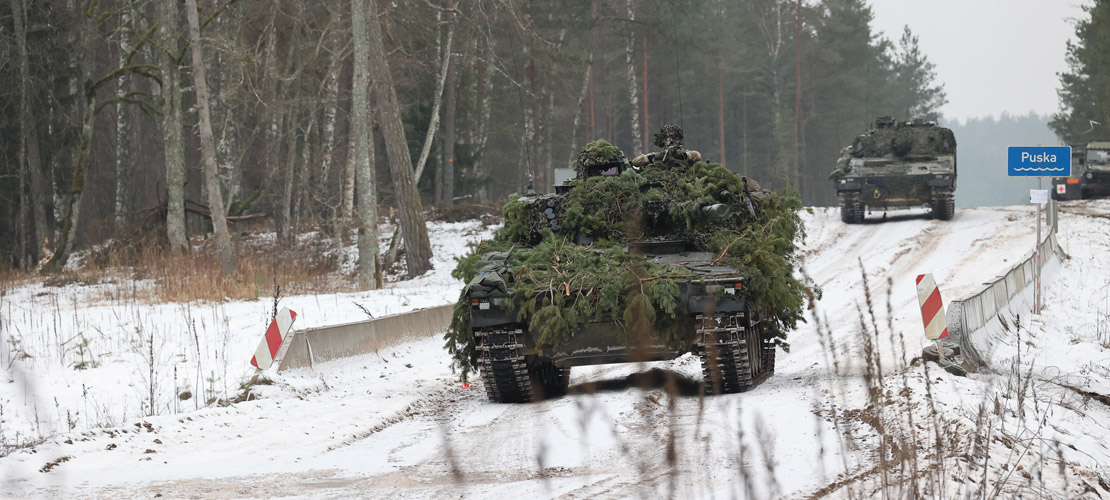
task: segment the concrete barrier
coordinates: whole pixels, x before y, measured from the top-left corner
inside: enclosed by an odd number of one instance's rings
[[[279,371],[293,368],[310,367],[317,363],[340,358],[375,352],[386,347],[443,333],[450,323],[454,305],[445,305],[353,323],[295,331],[286,351],[279,363]]]
[[[987,366],[989,358],[985,353],[998,333],[994,330],[1003,329],[1021,312],[1032,312],[1033,296],[1033,286],[1038,270],[1043,270],[1047,263],[1064,255],[1057,241],[1055,224],[1048,224],[1049,232],[1038,246],[1040,259],[1037,252],[1031,252],[1027,258],[1011,267],[1004,273],[969,295],[950,303],[945,314],[950,333],[960,345],[962,356],[971,371],[977,371]]]

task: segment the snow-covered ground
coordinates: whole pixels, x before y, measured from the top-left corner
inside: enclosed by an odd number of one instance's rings
[[[877,497],[884,486],[893,498],[1011,497],[1018,490],[1053,498],[1110,493],[1110,398],[1107,364],[1110,340],[1110,202],[1070,202],[1063,210],[1059,239],[1071,257],[1046,282],[1044,314],[1023,321],[1022,331],[997,343],[992,360],[995,371],[959,378],[915,359],[924,345],[913,277],[932,271],[947,301],[965,295],[1025,257],[1033,247],[1035,228],[1032,207],[960,209],[952,222],[932,221],[921,212],[894,212],[887,221],[842,225],[834,208],[805,214],[804,269],[823,292],[802,328],[790,335],[791,352],[779,352],[775,376],[749,393],[699,399],[700,365],[692,356],[669,362],[574,368],[569,396],[531,405],[497,405],[486,402],[481,386],[463,387],[450,370],[441,339],[431,338],[279,375],[272,385],[253,388],[259,398],[226,406],[204,405],[207,398],[231,396],[253,369],[248,363],[272,308],[270,301],[156,306],[105,300],[95,287],[48,288],[37,285],[8,290],[0,307],[5,377],[0,383],[0,439],[8,456],[0,457],[0,495],[123,497],[460,497],[526,496],[579,498],[649,496],[768,498]],[[356,302],[376,315],[453,302],[461,286],[448,275],[465,242],[489,235],[478,223],[434,224],[435,271],[376,292],[283,298],[282,305],[298,311],[297,328],[365,319]],[[865,272],[870,289],[871,313],[861,281]],[[673,398],[664,387],[672,376],[677,390]],[[184,401],[175,396],[186,389],[196,395]],[[156,392],[150,398],[151,366]],[[78,371],[81,361],[98,365]]]
[[[133,289],[152,285],[148,280],[140,282],[107,282],[91,285],[72,283],[59,287],[39,283],[8,290],[0,296],[0,364],[6,373],[0,385],[0,446],[36,441],[63,432],[120,426],[152,413],[160,415],[196,410],[213,400],[230,399],[256,370],[249,362],[274,312],[273,299],[152,305],[129,299]],[[384,289],[370,292],[282,297],[279,307],[289,307],[298,313],[295,328],[307,328],[367,320],[367,312],[377,317],[455,302],[461,288],[449,273],[455,266],[454,258],[467,252],[467,242],[491,237],[493,231],[476,221],[460,223],[431,223],[434,270],[419,278],[387,284]],[[344,250],[343,268],[351,268],[358,252],[353,247]],[[394,227],[382,225],[383,252]]]

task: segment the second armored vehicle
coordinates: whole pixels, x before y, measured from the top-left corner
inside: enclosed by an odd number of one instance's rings
[[[954,194],[957,176],[956,141],[950,129],[917,119],[909,122],[897,122],[889,117],[880,117],[875,124],[875,128],[857,137],[853,144],[843,149],[836,169],[830,177],[834,180],[839,199],[841,218],[845,223],[861,223],[869,211],[928,206],[934,218],[949,221],[954,215]]]

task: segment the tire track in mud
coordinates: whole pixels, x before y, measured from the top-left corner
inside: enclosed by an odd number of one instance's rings
[[[450,463],[466,477],[464,484],[473,485],[496,470],[500,482],[540,480],[548,491],[564,491],[558,495],[576,498],[592,498],[599,494],[626,489],[647,480],[655,481],[659,475],[650,473],[666,447],[665,442],[649,437],[649,447],[659,453],[643,454],[643,440],[629,438],[628,429],[635,426],[629,419],[636,419],[641,427],[647,424],[648,417],[639,413],[641,404],[663,393],[659,390],[645,392],[626,412],[611,413],[615,407],[624,408],[625,404],[616,402],[605,393],[580,396],[569,396],[537,403],[514,405],[496,405],[475,397],[469,404],[493,406],[501,410],[492,419],[476,424],[462,421],[468,409],[462,408],[458,415],[443,423],[453,446],[467,449],[465,455],[449,451],[440,451],[406,467],[410,473],[430,477],[443,472],[444,463]],[[585,451],[592,447],[587,426],[597,425],[597,421],[608,422],[603,432],[610,433],[615,442],[596,449],[604,454],[610,453],[631,461],[619,460],[619,466],[546,466],[544,457],[554,440],[571,440]],[[627,370],[629,366],[615,365],[576,379],[577,383],[585,383],[621,370]],[[584,427],[578,430],[563,421],[570,417]],[[576,486],[584,479],[592,481],[591,485]],[[543,425],[544,432],[536,433],[534,425]],[[423,486],[435,488],[432,483]]]
[[[952,232],[950,228],[940,229],[937,221],[924,219],[918,214],[907,214],[887,221],[850,225],[834,220],[815,221],[839,227],[825,235],[834,241],[818,241],[807,256],[806,271],[825,295],[807,315],[820,315],[820,321],[833,336],[836,344],[835,356],[844,359],[858,358],[865,342],[864,337],[853,333],[859,331],[859,323],[855,315],[857,305],[866,311],[864,290],[860,278],[860,261],[864,261],[872,299],[881,302],[890,289],[885,278],[907,269],[934,251],[943,235]],[[825,356],[816,346],[819,334],[814,326],[801,326],[792,336],[792,344],[799,345],[800,358],[806,358],[807,354]],[[789,374],[790,362],[784,359],[783,372]],[[883,262],[882,266],[866,265],[873,262]],[[895,310],[906,305],[899,300]],[[802,372],[809,372],[809,366],[802,368]],[[882,304],[875,310],[886,309]]]
[[[404,408],[380,420],[374,425],[354,435],[328,447],[325,453],[334,451],[367,439],[380,432],[400,423],[425,417],[432,417],[447,412],[451,409],[459,406],[466,400],[473,399],[477,394],[467,397],[466,393],[460,393],[453,387],[446,387],[437,390],[430,394],[419,398],[412,402]],[[449,398],[450,393],[462,394],[463,396],[455,398]]]

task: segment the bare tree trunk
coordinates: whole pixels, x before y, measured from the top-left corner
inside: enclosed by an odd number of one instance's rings
[[[51,213],[50,208],[52,195],[40,153],[38,138],[33,127],[29,130],[30,140],[26,143],[27,157],[27,162],[31,178],[31,200],[33,204],[32,208],[34,219],[34,242],[39,250],[34,253],[35,259],[41,259],[42,249],[47,248],[50,242],[50,224],[47,218]]]
[[[352,159],[348,163],[354,165],[357,175],[359,202],[358,246],[359,250],[359,287],[364,290],[381,288],[378,278],[380,276],[377,219],[376,183],[374,177],[371,111],[368,99],[368,93],[371,82],[371,69],[365,0],[351,0],[354,71],[352,80],[351,139]],[[376,19],[371,19],[371,23],[376,24]]]
[[[221,97],[228,95],[237,84],[235,80],[237,75],[232,74],[223,51],[216,51],[213,62],[215,77],[210,89],[214,98],[210,101],[210,111],[213,116],[224,116],[217,147],[217,163],[226,205],[232,215],[241,215],[246,203],[240,197],[243,181],[242,148],[239,143],[240,135],[238,125],[241,122],[234,117],[230,106],[223,103],[226,99]],[[221,15],[213,19],[209,30],[213,32],[212,37],[228,36],[223,34],[235,29],[237,22]]]
[[[412,164],[405,135],[395,89],[386,56],[381,27],[375,14],[368,21],[369,59],[371,74],[375,75],[374,89],[379,122],[385,141],[397,206],[399,212],[405,247],[406,262],[410,276],[419,276],[431,269],[431,250],[424,219],[420,209],[420,198],[415,183]],[[371,0],[371,7],[377,3]]]
[[[445,200],[444,181],[444,173],[446,169],[446,158],[444,154],[445,145],[444,143],[443,134],[440,134],[439,149],[435,156],[436,166],[434,180],[434,203],[437,208],[444,208],[448,206]]]
[[[547,93],[548,97],[547,109],[545,115],[545,120],[543,138],[541,142],[542,156],[549,181],[548,180],[549,187],[553,188],[555,184],[554,161],[554,152],[553,132],[555,127],[551,126],[552,117],[554,113],[555,101],[555,92],[549,89]]]
[[[291,108],[283,120],[285,124],[283,128],[286,141],[286,158],[281,163],[281,195],[279,203],[280,223],[278,234],[281,239],[288,239],[292,237],[292,203],[293,187],[296,176],[295,168],[297,155],[297,119],[296,112]]]
[[[181,105],[181,97],[179,59],[182,55],[178,53],[178,8],[176,2],[157,2],[161,47],[163,116],[162,120],[163,144],[166,168],[167,200],[167,237],[172,249],[186,250],[184,199],[185,167],[184,152],[184,123]]]
[[[355,198],[357,144],[353,134],[354,123],[354,117],[351,115],[351,122],[348,140],[348,146],[347,159],[344,170],[342,198],[341,203],[341,224],[344,235],[352,226],[352,222],[355,218],[354,208]],[[354,97],[352,97],[352,115],[354,108]],[[369,88],[365,88],[364,91],[369,92]],[[352,95],[356,94],[353,90]]]
[[[492,71],[495,54],[495,39],[491,34],[486,41],[485,54],[478,80],[479,87],[481,94],[478,117],[478,127],[477,140],[475,146],[474,178],[481,178],[487,176],[483,162],[484,153],[489,134],[489,124],[492,111],[493,77]],[[477,203],[488,203],[490,197],[488,181],[480,183],[477,192]],[[492,15],[496,16],[498,11],[494,10]]]
[[[50,213],[51,196],[40,153],[38,137],[32,125],[28,129],[28,139],[26,143],[27,166],[31,177],[31,186],[30,200],[32,204],[32,213],[34,220],[34,250],[31,255],[36,262],[42,258],[42,249],[47,248],[50,240],[49,225],[47,218]]]
[[[596,139],[596,110],[597,102],[596,89],[597,85],[595,81],[598,76],[597,65],[602,64],[600,41],[600,36],[602,24],[600,18],[601,17],[600,10],[601,0],[592,0],[591,11],[591,19],[593,19],[594,24],[590,34],[590,59],[591,71],[589,74],[589,124],[587,142]]]
[[[199,119],[199,133],[209,205],[223,276],[231,276],[235,271],[234,256],[230,241],[226,218],[226,210],[222,199],[221,186],[217,173],[216,156],[208,98],[209,99],[202,53],[196,0],[185,0],[186,13],[189,25],[189,37],[192,53],[194,81]]]
[[[313,142],[312,138],[316,133],[316,123],[315,119],[309,119],[306,131],[304,132],[303,145],[301,152],[301,163],[296,176],[296,185],[298,189],[295,192],[295,198],[293,206],[293,213],[294,221],[298,222],[305,216],[304,209],[305,201],[310,188],[309,174],[311,170],[311,166],[313,159]],[[325,189],[325,186],[319,186],[319,189]]]
[[[68,198],[64,206],[61,231],[56,246],[55,255],[42,267],[42,272],[53,272],[60,271],[65,265],[72,250],[76,236],[76,231],[80,218],[80,211],[86,173],[90,163],[91,145],[94,129],[96,101],[95,89],[86,86],[83,93],[85,100],[85,108],[83,112],[82,128],[78,146],[78,153],[74,165],[72,181]],[[81,65],[87,68],[89,64],[87,56]]]
[[[718,137],[720,156],[720,164],[727,167],[725,137],[724,103],[723,92],[723,71],[721,65],[721,48],[718,44],[717,53],[717,86],[718,108]]]
[[[634,61],[634,45],[635,39],[633,30],[630,26],[626,39],[626,61],[628,77],[632,139],[632,144],[638,146],[642,143],[640,128],[640,110],[636,72]],[[627,0],[627,12],[630,21],[635,20],[634,0]]]
[[[750,154],[750,150],[748,140],[748,128],[747,105],[748,94],[746,89],[742,94],[742,117],[741,122],[743,127],[742,136],[742,174],[745,176],[750,176],[749,170]]]
[[[527,186],[535,189],[535,168],[532,158],[531,149],[534,136],[534,122],[532,113],[526,112],[524,118],[523,127],[519,141],[518,156],[517,165],[523,167],[518,170],[519,174],[516,180],[517,186],[513,188],[515,191]]]
[[[286,128],[284,111],[279,104],[279,83],[282,79],[276,54],[278,42],[277,30],[273,16],[266,29],[266,44],[263,58],[265,62],[263,72],[265,79],[262,86],[262,100],[265,104],[264,119],[266,130],[265,168],[270,171],[268,178],[280,183],[275,187],[271,182],[271,187],[278,196],[275,217],[275,229],[279,239],[284,240],[288,237],[288,221],[283,210],[284,190],[280,184],[285,179],[286,165],[281,159],[282,145],[282,135]]]
[[[327,74],[325,78],[324,93],[325,104],[320,163],[321,175],[320,189],[327,190],[329,178],[334,162],[335,140],[338,113],[339,87],[339,72],[342,66],[338,48],[333,48]]]
[[[21,146],[18,159],[19,165],[18,207],[17,224],[17,242],[18,267],[24,269],[30,269],[36,260],[33,256],[35,245],[31,239],[32,223],[29,174],[25,156]]]
[[[801,67],[801,33],[802,27],[801,0],[797,0],[796,13],[796,29],[794,41],[795,55],[795,93],[794,116],[795,123],[794,146],[794,160],[792,164],[795,186],[800,190],[803,186],[801,179],[801,156],[803,151],[801,141],[801,106],[802,90]]]
[[[57,242],[60,237],[61,223],[64,216],[66,202],[63,194],[63,189],[59,183],[59,177],[56,173],[62,171],[70,160],[63,154],[51,154],[48,168],[49,192],[50,196],[48,200],[53,223],[50,229],[51,239],[51,248],[58,248]],[[82,111],[83,98],[72,99],[72,104],[51,106],[50,113],[50,123],[56,123],[60,120],[59,116],[69,112],[80,115]],[[62,135],[60,131],[53,127],[47,129],[46,144],[55,144]],[[52,87],[50,89],[50,100],[54,103],[60,102],[58,89]],[[66,79],[66,84],[75,85],[74,81],[80,81],[80,77],[76,75]],[[81,56],[74,56],[78,63]]]
[[[538,168],[535,150],[535,142],[538,115],[537,117],[536,95],[537,91],[536,84],[534,59],[530,55],[531,48],[525,47],[522,54],[528,61],[522,69],[528,76],[529,82],[529,105],[524,111],[524,125],[520,142],[520,158],[517,164],[526,166],[527,177],[522,179],[520,185],[530,186],[534,189],[538,188],[537,192],[544,192],[545,184],[542,173]],[[531,18],[527,20],[531,25]]]
[[[448,46],[448,63],[447,78],[445,83],[446,89],[445,103],[444,146],[443,154],[445,158],[445,163],[443,173],[443,191],[446,207],[454,204],[454,194],[455,152],[456,132],[455,128],[457,104],[458,71],[456,59],[450,52],[450,46]],[[450,30],[453,34],[455,25],[454,6],[454,0],[446,0],[446,6],[449,11]],[[448,39],[452,38],[450,33]]]
[[[96,112],[96,88],[91,81],[93,68],[92,57],[87,53],[80,57],[78,78],[85,79],[81,94],[84,102],[82,113],[82,125],[78,143],[78,149],[74,164],[71,184],[68,195],[64,203],[60,204],[62,225],[56,242],[54,254],[47,263],[43,265],[41,272],[48,273],[60,271],[64,267],[73,248],[80,219],[80,212],[86,174],[91,162],[90,158]],[[84,46],[87,42],[87,21],[81,20],[77,29],[77,46]]]
[[[441,105],[443,92],[448,72],[450,66],[447,62],[451,55],[454,32],[454,24],[450,23],[448,29],[446,43],[444,51],[444,62],[441,63],[441,73],[437,82],[437,86],[434,98],[431,119],[423,148],[416,167],[415,182],[419,182],[425,167],[426,163],[434,137],[439,125],[439,112]]]
[[[533,112],[535,116],[535,137],[539,140],[533,140],[535,155],[534,160],[538,166],[537,185],[542,188],[541,192],[550,192],[554,186],[554,170],[552,146],[552,123],[554,114],[555,96],[551,83],[544,80],[537,79],[535,63],[529,66],[530,81],[533,91]],[[558,54],[566,35],[567,30],[561,29],[552,50]],[[554,22],[553,15],[547,22]]]
[[[20,90],[19,147],[18,153],[19,169],[19,198],[20,202],[19,225],[20,252],[19,256],[25,270],[37,264],[40,257],[40,249],[46,234],[45,208],[38,198],[41,194],[44,181],[41,171],[41,164],[31,107],[31,86],[27,48],[24,0],[11,0],[17,48],[19,54]]]
[[[642,152],[648,152],[650,147],[649,140],[650,135],[649,128],[649,123],[650,117],[649,112],[648,89],[648,63],[647,36],[645,33],[642,37],[643,63],[642,74],[643,98],[643,147]]]
[[[445,207],[444,201],[443,178],[445,167],[445,163],[443,134],[439,134],[439,147],[435,157],[434,183],[433,196],[434,203],[437,208],[441,208]],[[443,43],[445,36],[445,28],[443,25],[443,11],[436,10],[436,26],[438,26],[435,45],[439,68],[438,72],[442,73],[446,76],[446,72],[448,61],[448,57],[443,48]],[[430,142],[426,141],[424,146],[430,146]],[[432,118],[435,120],[438,116]],[[419,177],[417,181],[419,186]],[[395,237],[392,241],[396,241]]]
[[[782,2],[775,0],[765,0],[759,4],[760,15],[759,22],[768,56],[767,64],[771,79],[771,97],[773,109],[773,122],[771,129],[770,143],[773,147],[767,148],[770,156],[769,165],[779,171],[783,178],[796,181],[796,177],[791,164],[783,164],[783,154],[788,148],[784,143],[784,139],[779,132],[785,119],[783,115],[781,95],[783,84],[781,70],[779,66],[785,47],[783,24],[785,15]]]
[[[117,101],[115,105],[116,117],[115,140],[115,213],[113,220],[117,236],[121,235],[127,221],[125,216],[121,215],[129,208],[125,200],[128,181],[131,177],[131,150],[133,146],[130,141],[131,131],[131,115],[129,107],[125,101]],[[126,63],[126,59],[131,50],[131,41],[128,33],[133,7],[132,2],[125,2],[120,7],[119,29],[120,31],[119,66],[123,67]],[[130,90],[131,84],[130,74],[122,74],[117,83],[117,96],[126,96]]]
[[[592,64],[587,64],[584,74],[582,86],[572,122],[572,137],[570,147],[570,155],[568,160],[568,164],[573,163],[579,151],[578,142],[578,135],[579,125],[584,103],[588,96],[593,66]]]

